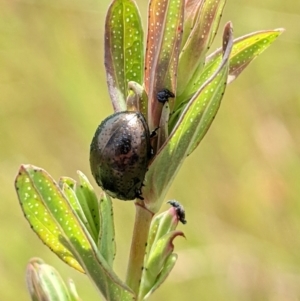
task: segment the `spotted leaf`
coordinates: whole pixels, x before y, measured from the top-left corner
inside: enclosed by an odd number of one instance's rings
[[[148,95],[149,105],[148,123],[149,123],[150,130],[154,130],[159,124],[162,106],[157,100],[156,96],[158,92],[166,88],[172,91],[176,91],[177,71],[178,60],[180,49],[180,45],[182,36],[184,8],[184,0],[178,0],[174,1],[166,0],[151,0],[149,4],[148,30],[145,65],[145,88]],[[170,100],[170,106],[172,107],[172,100]]]
[[[143,190],[143,194],[148,209],[155,212],[160,208],[166,193],[171,183],[181,166],[186,156],[190,154],[199,143],[204,136],[211,124],[217,112],[225,90],[229,65],[229,57],[232,47],[232,30],[231,23],[228,23],[225,28],[223,38],[223,58],[218,68],[206,81],[193,97],[187,105],[181,115],[173,130],[150,166],[145,179],[145,186]],[[152,183],[155,182],[156,186],[147,185],[148,182]]]
[[[111,4],[107,13],[105,25],[105,64],[108,88],[113,106],[115,111],[119,111],[126,110],[126,102],[128,82],[132,80],[142,85],[143,79],[144,54],[143,37],[143,31],[140,16],[135,1],[129,0],[114,0]]]
[[[88,222],[93,237],[95,242],[97,242],[99,231],[100,224],[99,217],[99,211],[98,200],[95,192],[92,186],[85,175],[82,172],[78,171],[77,172],[79,178],[79,182],[77,182],[74,188],[77,198]]]
[[[157,288],[166,278],[169,273],[174,266],[177,258],[177,256],[172,256],[174,248],[173,241],[177,236],[184,236],[183,232],[176,230],[177,231],[172,231],[164,235],[155,242],[147,259],[144,263],[144,267],[140,287],[139,296],[138,300],[144,300],[144,296],[148,294],[155,287]],[[161,273],[164,269],[164,277],[160,278]],[[169,259],[171,255],[173,264],[170,264]],[[159,284],[157,285],[158,280],[159,280]]]
[[[131,291],[116,275],[98,250],[96,245],[88,230],[87,230],[61,190],[58,185],[49,174],[40,168],[29,165],[22,165],[16,179],[15,185],[24,214],[33,229],[46,245],[51,249],[62,259],[67,263],[78,270],[85,273],[93,280],[100,292],[104,295],[107,300],[115,301],[120,300],[134,300],[134,295]]]
[[[26,218],[34,231],[45,244],[58,256],[69,265],[81,272],[84,273],[84,270],[70,250],[70,245],[57,221],[52,216],[48,206],[51,206],[52,210],[56,216],[57,219],[65,219],[66,214],[62,214],[61,209],[58,213],[59,204],[65,202],[64,197],[54,182],[43,170],[26,165],[22,165],[15,182],[15,187],[17,191],[21,207]],[[71,209],[67,208],[65,213],[71,215]],[[71,233],[75,233],[76,229],[74,226]],[[69,225],[69,220],[65,222]]]
[[[95,235],[94,231],[91,229],[90,224],[87,219],[84,211],[78,199],[74,190],[70,186],[65,183],[64,182],[61,189],[71,206],[72,208],[76,213],[78,217],[81,221],[85,227],[92,237]]]
[[[98,247],[100,252],[110,266],[112,267],[116,252],[115,234],[113,214],[113,210],[111,198],[104,192],[100,195],[99,207],[100,205],[100,228],[98,240]]]
[[[270,46],[285,29],[280,28],[273,30],[268,30],[255,32],[238,38],[234,40],[234,45],[230,57],[229,73],[227,83],[230,83],[236,79],[239,75],[253,60]],[[206,64],[211,64],[212,62],[220,60],[222,55],[222,51],[219,47],[214,53],[207,57]]]
[[[183,100],[184,102],[184,92],[191,78],[199,76],[203,69],[205,61],[205,56],[211,45],[217,32],[217,31],[226,0],[216,0],[212,1],[187,1],[186,8],[186,15],[184,29],[185,35],[179,59],[178,73],[176,105],[178,107]]]
[[[234,43],[229,62],[229,72],[227,82],[228,84],[235,80],[246,67],[259,55],[270,46],[283,31],[283,29],[274,29],[276,30],[262,31],[252,33],[234,40]],[[205,80],[217,69],[222,59],[222,48],[220,48],[206,58],[205,66],[201,74],[195,74],[189,83],[186,87],[184,94],[181,95],[179,102],[180,102],[180,106],[172,117],[171,128],[176,122],[176,118],[182,111],[185,105],[202,85]]]

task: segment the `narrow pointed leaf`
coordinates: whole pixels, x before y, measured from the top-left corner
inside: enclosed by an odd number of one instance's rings
[[[90,183],[87,178],[82,172],[78,171],[79,179],[79,183],[72,179],[67,177],[61,177],[59,181],[59,186],[62,190],[67,198],[71,206],[83,223],[88,231],[93,238],[96,243],[98,239],[99,227],[99,214],[98,201],[95,193]]]
[[[184,24],[184,28],[182,37],[181,50],[186,43],[189,37],[195,26],[195,24],[198,20],[198,16],[206,0],[186,0],[185,3],[185,9]]]
[[[178,220],[177,215],[174,208],[172,207],[158,215],[152,220],[149,232],[147,243],[147,247],[146,251],[145,260],[147,263],[149,256],[151,256],[152,251],[156,244],[159,239],[170,232],[175,230],[178,224]]]
[[[166,261],[163,267],[163,268],[159,274],[157,279],[156,279],[155,283],[144,298],[143,301],[146,301],[160,286],[167,278],[170,273],[174,267],[176,263],[178,257],[177,254],[173,253],[166,259]]]
[[[169,124],[169,131],[171,132],[178,121],[179,118],[185,109],[185,108],[187,104],[195,94],[216,71],[219,67],[222,61],[222,55],[220,55],[214,60],[207,62],[203,71],[197,78],[197,82],[192,82],[188,83],[186,88],[184,92],[179,98],[178,103],[180,103],[180,105],[171,116]]]
[[[176,85],[177,69],[183,25],[184,5],[184,0],[171,1],[169,0],[151,0],[149,6],[147,46],[146,49],[145,72],[145,87],[149,101],[149,107],[148,120],[150,129],[153,130],[158,126],[162,107],[162,105],[158,102],[156,97],[157,93],[163,89],[167,88],[171,91],[175,91]],[[172,109],[172,100],[170,100],[170,106]]]
[[[217,111],[225,89],[228,72],[229,58],[230,52],[232,48],[232,30],[231,23],[227,23],[224,32],[224,39],[223,44],[225,48],[223,59],[219,67],[215,72],[204,84],[189,102],[168,139],[162,147],[160,152],[156,156],[146,174],[145,182],[145,186],[143,190],[143,194],[147,208],[155,213],[160,208],[166,193],[180,167],[187,155],[191,153],[201,140],[207,131]],[[154,188],[147,184],[148,181],[157,183]]]
[[[74,211],[75,211],[77,215],[80,219],[83,224],[92,237],[95,235],[94,231],[92,230],[84,212],[79,201],[75,192],[71,187],[64,183],[61,189],[71,206]]]
[[[150,254],[151,249],[157,236],[157,233],[161,220],[164,218],[165,212],[162,213],[157,215],[152,219],[150,227],[148,234],[147,245],[145,254],[144,261],[147,262]]]
[[[158,132],[158,145],[163,145],[163,144],[166,140],[169,134],[168,127],[169,118],[170,114],[170,107],[167,101],[163,106],[160,121]]]
[[[279,35],[283,33],[284,29],[281,28],[273,30],[268,30],[255,32],[235,39],[232,51],[230,57],[230,61],[228,81],[227,83],[230,83],[235,80],[244,69],[259,55],[264,51],[276,40]],[[222,50],[218,48],[215,52],[210,55],[207,59],[207,64],[220,59],[222,55]]]
[[[81,206],[84,212],[85,216],[92,231],[92,236],[95,242],[97,242],[100,224],[99,217],[99,213],[98,200],[94,190],[92,186],[85,175],[81,171],[77,171],[79,178],[79,182],[76,183],[75,188],[75,192]]]
[[[177,108],[180,104],[180,96],[186,88],[192,77],[198,75],[202,72],[205,60],[205,56],[213,41],[217,31],[226,0],[217,0],[213,1],[206,1],[199,3],[195,2],[189,9],[194,11],[187,16],[195,21],[189,36],[184,44],[180,54],[178,70],[177,95],[176,104]]]
[[[143,80],[144,60],[143,31],[140,16],[135,1],[129,0],[114,0],[110,6],[106,17],[105,30],[105,64],[108,88],[113,105],[115,111],[119,111],[126,110],[126,102],[128,82],[133,81],[142,84]]]
[[[100,211],[100,228],[98,242],[98,247],[100,252],[111,268],[113,266],[113,262],[116,254],[115,231],[114,227],[113,210],[111,198],[104,192],[103,192],[100,198],[100,205],[99,203],[100,208],[99,213]]]
[[[22,165],[16,180],[16,188],[26,217],[34,230],[50,249],[54,245],[56,254],[65,261],[72,266],[77,266],[78,270],[84,271],[94,282],[99,290],[107,300],[115,301],[124,300],[134,300],[134,295],[131,291],[116,275],[98,251],[97,247],[89,233],[82,223],[80,219],[70,205],[67,199],[51,176],[42,169],[29,165]],[[65,253],[61,254],[62,250]],[[45,236],[44,232],[47,232]]]
[[[223,60],[222,64],[224,67],[217,75],[204,89],[202,93],[196,93],[194,97],[191,101],[192,104],[189,109],[189,112],[187,112],[186,116],[189,120],[193,119],[195,115],[194,112],[197,111],[198,106],[200,105],[204,108],[202,112],[201,116],[199,120],[198,128],[191,142],[189,149],[187,153],[188,157],[192,153],[206,134],[216,115],[220,106],[222,98],[223,98],[227,84],[227,80],[229,67],[229,56],[231,52],[233,43],[232,38],[232,30],[231,25],[229,22],[225,28],[223,39],[223,47],[227,47],[226,52],[223,56]],[[223,53],[225,52],[223,48]]]
[[[154,247],[150,254],[149,258],[145,267],[145,273],[149,275],[153,275],[150,277],[155,277],[155,279],[162,269],[165,263],[165,261],[168,257],[173,251],[174,249],[173,241],[177,236],[181,236],[185,237],[182,231],[176,230],[178,231],[172,231],[168,233],[163,236],[156,242]]]
[[[168,261],[168,258],[172,253],[174,249],[173,240],[178,236],[185,236],[181,231],[173,231],[166,234],[157,241],[153,247],[146,263],[143,270],[140,288],[139,295],[139,300],[143,300],[142,297],[146,295],[151,289],[155,284],[159,276],[165,265]]]
[[[257,32],[244,36],[235,39],[230,57],[229,68],[229,73],[227,81],[228,84],[235,80],[238,76],[252,61],[272,44],[276,39],[284,30],[282,29],[274,29],[276,30],[261,31]],[[180,98],[181,104],[185,101],[190,99],[193,94],[202,86],[205,79],[213,73],[216,69],[222,59],[222,48],[218,48],[214,53],[207,57],[206,61],[205,66],[201,74],[193,77],[193,78],[187,86],[184,93]],[[172,116],[173,118],[176,116]]]

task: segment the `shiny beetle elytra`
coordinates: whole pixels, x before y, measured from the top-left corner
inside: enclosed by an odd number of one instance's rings
[[[98,185],[111,196],[123,200],[132,200],[136,198],[143,199],[141,190],[151,155],[150,133],[147,123],[143,115],[139,112],[127,111],[123,111],[114,114],[106,118],[98,127],[93,138],[90,149],[90,165],[92,173]]]

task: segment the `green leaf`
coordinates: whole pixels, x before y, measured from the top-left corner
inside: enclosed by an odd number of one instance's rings
[[[152,220],[148,236],[147,245],[144,260],[144,268],[140,287],[139,300],[144,300],[147,298],[143,298],[146,294],[148,296],[161,285],[168,275],[175,264],[177,257],[173,252],[173,247],[172,240],[178,235],[184,236],[182,232],[178,231],[174,231],[178,224],[178,216],[175,208],[171,207],[166,211],[158,215]]]
[[[144,60],[143,29],[142,30],[141,20],[138,9],[135,2],[131,0],[114,0],[111,4],[107,13],[105,25],[105,64],[108,88],[113,105],[115,111],[119,111],[126,110],[127,85],[129,81],[134,81],[140,84],[143,82]]]
[[[194,28],[197,21],[199,22],[198,17],[206,0],[185,0],[185,5],[184,28],[182,37],[181,50],[186,43],[190,35]]]
[[[169,131],[171,132],[175,126],[178,121],[179,118],[185,109],[185,108],[187,104],[195,94],[204,84],[216,71],[219,67],[222,61],[222,55],[215,60],[212,60],[207,63],[203,71],[199,76],[197,79],[197,83],[191,84],[189,83],[186,88],[184,94],[182,94],[182,96],[181,100],[178,100],[178,103],[180,103],[180,105],[171,116],[169,123]],[[197,90],[194,88],[197,87]]]
[[[111,198],[104,192],[103,192],[100,198],[100,228],[98,242],[98,247],[100,252],[109,265],[109,266],[113,267],[113,263],[116,253],[115,232],[114,227],[113,210]]]
[[[175,209],[172,207],[166,211],[162,212],[162,213],[155,216],[151,223],[151,224],[148,236],[146,253],[145,256],[145,261],[148,261],[148,259],[152,252],[152,249],[156,244],[159,239],[170,232],[175,230],[178,224],[178,220],[177,215]]]
[[[67,199],[70,204],[70,205],[80,219],[83,224],[86,227],[92,238],[94,234],[95,235],[92,230],[88,221],[83,210],[75,192],[72,188],[65,183],[64,182],[61,189]]]
[[[230,57],[229,68],[229,73],[227,81],[228,84],[235,80],[244,69],[259,55],[270,46],[283,31],[283,29],[274,29],[276,30],[261,31],[249,34],[234,40],[234,43]],[[206,59],[205,67],[200,75],[194,75],[184,92],[180,97],[179,101],[182,107],[196,92],[203,84],[207,77],[211,75],[216,70],[222,59],[222,48],[219,48]],[[172,119],[176,119],[176,114],[180,115],[180,107]],[[174,120],[170,123],[174,126]]]
[[[65,184],[71,188],[72,189],[74,189],[76,185],[76,181],[73,179],[69,177],[60,177],[58,184],[61,189],[63,188],[64,184]]]
[[[150,253],[150,252],[155,240],[156,240],[157,236],[158,229],[162,219],[165,218],[166,211],[162,213],[157,215],[152,219],[150,227],[148,234],[147,244],[144,260],[146,263],[149,257]],[[165,232],[164,234],[166,234]]]
[[[77,171],[79,178],[79,182],[67,177],[61,177],[59,181],[59,186],[62,190],[67,198],[73,209],[81,220],[90,234],[93,238],[95,243],[99,242],[98,241],[99,231],[100,226],[99,215],[99,211],[98,200],[94,190],[92,186],[85,175],[81,172]]]
[[[284,32],[284,29],[281,28],[273,30],[267,30],[255,32],[238,38],[234,40],[234,45],[230,57],[229,74],[227,83],[230,83],[237,78],[242,71],[259,55],[267,49],[277,38],[280,35]],[[222,49],[218,49],[207,58],[207,64],[209,64],[220,59],[222,54]]]
[[[174,267],[178,257],[177,254],[173,253],[171,254],[170,254],[166,260],[164,265],[156,280],[154,285],[152,287],[148,292],[144,298],[143,301],[147,300],[154,292],[154,291],[158,289],[160,285],[164,282]]]
[[[134,295],[130,289],[120,280],[99,252],[94,241],[89,233],[57,184],[49,174],[40,168],[29,165],[22,165],[16,180],[15,185],[24,214],[33,229],[46,245],[68,264],[82,272],[87,273],[89,277],[93,280],[100,292],[104,295],[107,300],[115,301],[124,300],[134,300]]]
[[[166,88],[167,88],[171,91],[176,91],[176,83],[178,59],[180,50],[180,45],[182,36],[184,7],[185,0],[172,1],[170,0],[151,0],[149,4],[148,30],[145,65],[145,89],[147,93],[149,101],[149,106],[150,110],[148,116],[149,120],[148,121],[150,130],[154,130],[158,126],[161,114],[162,106],[157,100],[156,96],[158,92]],[[173,107],[172,100],[170,100],[170,107]]]
[[[230,22],[225,27],[223,39],[224,51],[223,59],[217,70],[206,81],[193,97],[185,108],[172,132],[150,166],[145,178],[145,186],[143,189],[143,195],[145,198],[145,203],[148,209],[153,212],[157,212],[161,206],[166,193],[174,178],[187,155],[191,153],[199,143],[204,136],[211,124],[217,112],[225,90],[229,65],[229,57],[232,46],[232,28]],[[155,187],[151,187],[146,183],[155,183]]]
[[[160,121],[158,135],[157,144],[160,145],[164,145],[162,144],[166,141],[169,134],[168,126],[170,113],[170,107],[168,102],[167,102],[163,105],[163,109],[162,109]]]
[[[100,225],[99,209],[97,196],[92,186],[85,175],[81,171],[77,171],[79,178],[79,183],[76,183],[75,187],[74,187],[76,195],[90,227],[92,232],[92,236],[97,244]]]
[[[64,198],[61,193],[57,194],[58,189],[53,182],[44,171],[37,169],[28,165],[22,165],[16,180],[15,185],[18,195],[20,203],[26,219],[28,220],[33,230],[46,245],[59,257],[69,265],[83,273],[85,272],[73,254],[70,252],[68,242],[64,237],[62,231],[56,221],[52,217],[46,205],[47,202],[57,204],[60,200]],[[66,211],[70,214],[71,208]],[[50,192],[45,194],[45,191]]]
[[[223,10],[226,1],[224,0],[220,1],[216,0],[214,1],[188,1],[187,6],[187,16],[184,27],[184,32],[188,32],[189,36],[185,38],[184,44],[181,51],[179,59],[177,88],[176,95],[177,95],[176,102],[176,107],[180,106],[180,100],[184,100],[180,96],[184,91],[193,77],[199,76],[203,69],[205,61],[205,56],[213,41],[217,31]]]
[[[157,241],[153,246],[153,247],[147,261],[145,262],[143,271],[139,293],[139,300],[143,300],[143,298],[155,285],[158,279],[160,274],[164,268],[167,262],[169,268],[170,266],[168,259],[172,253],[174,249],[173,241],[175,237],[180,236],[184,236],[181,231],[173,231],[166,234],[159,239]]]

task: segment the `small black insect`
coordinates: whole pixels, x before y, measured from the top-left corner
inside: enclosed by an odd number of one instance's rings
[[[164,104],[164,103],[168,101],[169,98],[174,98],[175,96],[175,94],[169,90],[168,89],[164,89],[160,91],[157,94],[157,99],[159,102]]]
[[[143,115],[139,112],[123,111],[114,114],[106,118],[98,127],[92,140],[90,148],[90,165],[92,173],[98,185],[111,196],[123,200],[132,200],[136,198],[143,199],[141,190],[151,155],[150,132],[146,121]]]
[[[185,219],[185,212],[184,208],[179,202],[175,200],[172,200],[167,202],[174,207],[176,211],[177,215],[178,218],[181,223],[185,224],[188,222]]]

